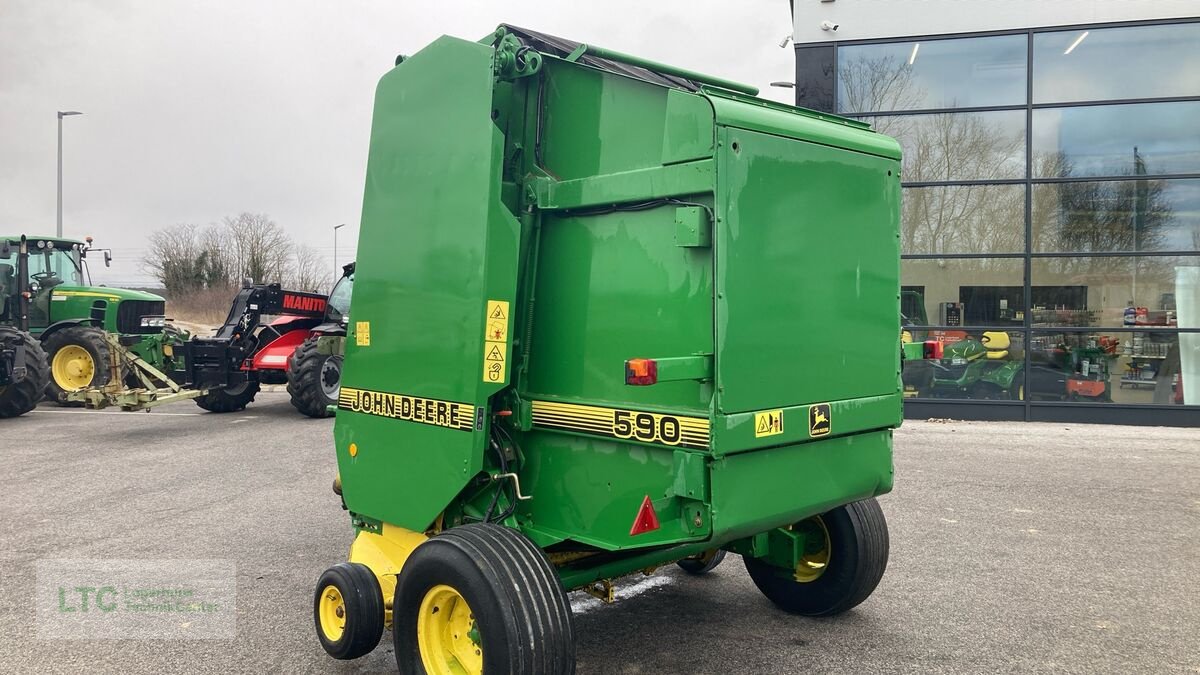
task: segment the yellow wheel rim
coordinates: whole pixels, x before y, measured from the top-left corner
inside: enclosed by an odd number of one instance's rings
[[[52,375],[57,386],[66,391],[77,391],[85,388],[92,383],[95,373],[95,363],[90,353],[84,348],[78,345],[67,345],[58,350],[54,355],[51,365]]]
[[[344,599],[338,588],[332,585],[328,585],[322,591],[319,609],[320,628],[325,637],[331,642],[338,642],[344,633],[346,621],[346,607]]]
[[[472,612],[465,599],[456,589],[447,585],[437,585],[430,589],[422,600],[417,619],[417,639],[423,665],[428,675],[478,675],[482,673],[483,665],[481,638]]]
[[[798,583],[809,583],[818,579],[825,571],[829,565],[831,554],[831,548],[829,532],[820,516],[815,516],[796,524],[792,527],[793,531],[803,532],[806,536],[806,544],[804,553],[795,568],[794,577]]]

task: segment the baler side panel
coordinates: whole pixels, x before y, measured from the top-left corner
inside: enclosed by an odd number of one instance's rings
[[[889,158],[727,126],[718,133],[723,145],[719,166],[718,212],[725,216],[717,229],[717,376],[719,412],[726,414],[899,394],[899,162]]]
[[[382,77],[377,90],[341,397],[335,425],[335,445],[347,508],[356,513],[416,531],[424,530],[483,467],[487,399],[504,384],[484,382],[485,315],[489,300],[514,301],[519,224],[499,202],[503,137],[492,121],[492,50],[485,46],[444,36]],[[511,339],[503,354],[511,363]],[[511,311],[506,320],[510,336],[512,327]]]

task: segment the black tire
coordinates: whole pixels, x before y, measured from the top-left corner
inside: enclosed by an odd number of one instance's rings
[[[44,351],[39,341],[30,334],[21,332],[24,355],[23,360],[26,372],[23,378],[0,388],[0,418],[16,417],[34,409],[43,397],[49,380],[49,365]]]
[[[746,568],[758,589],[779,608],[791,613],[808,616],[830,616],[844,612],[863,602],[876,588],[886,568],[889,548],[888,532],[884,516],[876,500],[871,498],[836,508],[820,516],[829,535],[830,550],[827,566],[817,579],[804,583],[796,582],[792,570],[776,567],[759,558],[744,557]]]
[[[726,555],[726,551],[720,549],[716,549],[702,554],[677,561],[677,565],[686,572],[693,575],[701,575],[706,574],[716,568],[724,559]]]
[[[476,652],[484,673],[506,673],[516,675],[554,675],[575,673],[575,643],[570,605],[558,577],[541,550],[519,532],[502,526],[479,523],[452,528],[418,546],[405,564],[399,577],[393,607],[395,657],[401,674],[426,673],[417,635],[418,617],[427,595],[434,598],[438,588],[449,588],[465,601],[476,636],[468,636],[482,652]],[[426,621],[432,622],[440,607],[435,606]],[[442,614],[447,620],[454,615]]]
[[[195,399],[196,404],[203,409],[210,412],[219,413],[237,412],[245,409],[248,404],[253,401],[260,389],[260,384],[256,381],[250,380],[240,385],[219,390],[212,390],[208,393]]]
[[[385,623],[384,602],[378,580],[368,566],[357,563],[341,563],[326,570],[319,579],[314,592],[313,611],[314,624],[320,644],[331,657],[341,660],[355,659],[370,653],[380,642]],[[341,616],[325,611],[332,609],[341,611]]]
[[[85,405],[81,402],[68,402],[66,398],[67,394],[84,388],[101,387],[108,383],[110,378],[110,350],[105,338],[105,332],[99,328],[81,325],[68,327],[52,333],[43,343],[50,374],[46,388],[46,397],[62,406],[77,407]],[[74,386],[66,381],[58,382],[54,365],[62,350],[71,347],[78,347],[86,351],[91,360],[91,375],[84,386]]]
[[[329,355],[320,353],[317,348],[317,337],[310,337],[297,347],[289,360],[287,372],[287,390],[290,396],[291,403],[300,413],[313,418],[324,418],[332,416],[327,407],[338,405],[336,389],[340,387],[343,359],[341,355]]]

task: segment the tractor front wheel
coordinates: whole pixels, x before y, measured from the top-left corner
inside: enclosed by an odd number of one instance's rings
[[[16,417],[34,409],[43,397],[49,380],[49,366],[45,354],[39,341],[28,333],[22,333],[24,348],[24,364],[27,374],[20,380],[0,387],[0,418]]]
[[[395,656],[400,672],[433,675],[495,673],[554,675],[575,672],[575,647],[571,611],[563,586],[542,551],[519,532],[499,525],[478,523],[451,528],[416,547],[399,576],[393,606]]]
[[[247,381],[238,385],[218,390],[211,390],[206,394],[195,399],[196,404],[203,409],[215,413],[224,413],[241,411],[252,401],[260,390],[260,384],[256,381]]]
[[[47,397],[63,406],[82,406],[82,402],[67,402],[67,394],[74,392],[107,384],[110,378],[110,350],[103,330],[89,326],[71,326],[55,332],[45,340],[44,348],[49,366],[50,375],[45,392]]]
[[[324,354],[318,351],[318,337],[310,337],[297,347],[288,362],[287,377],[287,390],[290,396],[291,404],[304,415],[314,418],[325,418],[331,415],[327,407],[337,405],[340,386],[343,359],[341,355]]]
[[[844,612],[863,602],[873,591],[881,579],[887,564],[889,543],[886,521],[876,500],[873,498],[845,505],[796,524],[793,529],[803,527],[815,534],[823,534],[824,544],[807,551],[795,569],[783,569],[758,558],[744,557],[746,568],[758,589],[777,606],[790,613],[808,616],[829,616]]]
[[[346,660],[358,658],[370,652],[379,644],[385,621],[385,608],[381,588],[373,572],[365,565],[358,563],[341,563],[326,570],[318,581],[314,596],[314,620],[319,641],[327,653],[335,659]]]

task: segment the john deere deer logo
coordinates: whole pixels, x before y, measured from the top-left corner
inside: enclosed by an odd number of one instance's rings
[[[822,403],[809,406],[810,437],[818,437],[828,435],[831,431],[831,411],[829,403]]]

